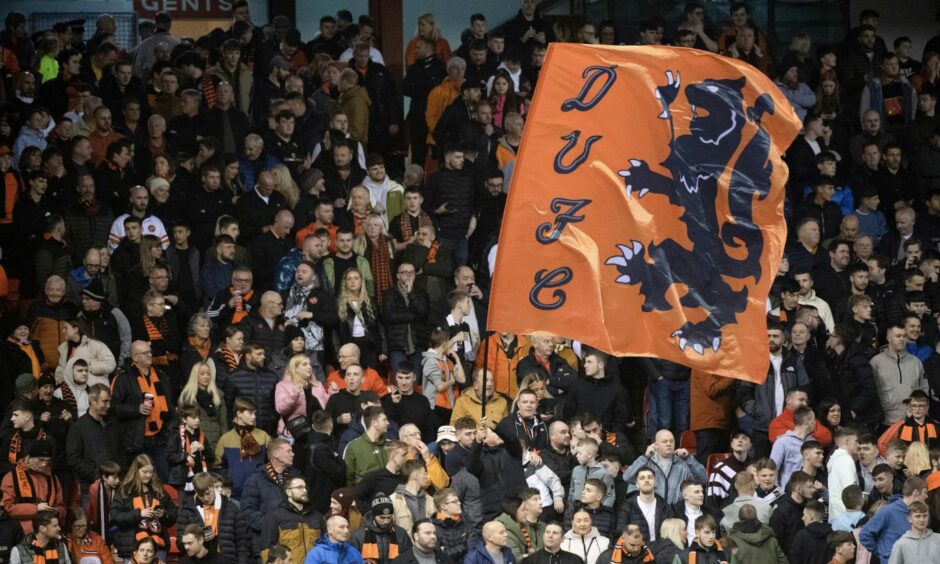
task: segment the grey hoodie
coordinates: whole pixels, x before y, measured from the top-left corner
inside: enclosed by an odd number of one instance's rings
[[[422,353],[422,370],[424,380],[423,393],[428,399],[432,407],[436,406],[437,398],[437,393],[436,386],[445,380],[453,382],[455,379],[455,372],[450,367],[445,356],[431,348]],[[455,406],[454,387],[452,386],[446,391],[450,406]],[[449,370],[446,374],[442,372],[442,366]]]
[[[916,536],[913,530],[909,530],[897,542],[892,549],[888,564],[924,564],[928,562],[940,562],[940,534],[930,531],[923,537]]]

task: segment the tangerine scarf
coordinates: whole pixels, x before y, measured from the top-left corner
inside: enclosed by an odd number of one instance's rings
[[[153,405],[150,413],[147,417],[145,423],[145,436],[150,437],[159,434],[163,427],[165,415],[169,415],[169,411],[166,397],[162,392],[162,385],[158,386],[160,380],[155,369],[151,366],[148,377],[138,373],[137,381],[142,394],[150,393],[153,397]]]

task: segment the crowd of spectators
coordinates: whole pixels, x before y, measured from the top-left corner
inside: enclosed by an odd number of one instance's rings
[[[310,38],[281,15],[259,27],[246,0],[234,1],[230,26],[196,39],[176,36],[167,13],[140,22],[136,47],[118,44],[114,17],[99,15],[90,41],[83,41],[84,19],[28,34],[25,14],[9,11],[0,38],[0,289],[4,302],[0,351],[0,562],[128,562],[415,563],[894,563],[940,562],[940,300],[940,34],[929,40],[918,62],[909,37],[881,38],[878,13],[866,9],[841,44],[817,46],[805,33],[776,46],[740,1],[715,26],[702,3],[688,1],[679,21],[643,20],[631,45],[678,45],[742,59],[773,78],[805,125],[786,155],[788,244],[768,302],[769,368],[763,385],[698,373],[663,359],[618,358],[566,338],[487,331],[489,288],[510,177],[549,42],[623,45],[621,23],[542,17],[536,0],[521,0],[518,15],[502,23],[474,13],[457,46],[443,38],[432,14],[422,15],[404,53],[403,79],[385,67],[377,22],[368,15],[324,15]]]

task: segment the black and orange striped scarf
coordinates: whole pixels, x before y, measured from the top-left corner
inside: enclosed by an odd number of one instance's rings
[[[527,528],[527,524],[523,522],[520,526],[521,533],[523,538],[525,553],[531,553],[534,546],[532,539],[530,534]]]
[[[22,432],[16,429],[11,437],[8,452],[8,460],[11,464],[15,464],[26,453],[22,453]],[[44,430],[40,428],[36,436],[35,440],[43,440],[47,438],[47,436]]]
[[[236,325],[248,315],[248,309],[245,307],[253,297],[254,291],[253,289],[245,293],[242,297],[241,306],[237,307],[233,313],[231,325]],[[234,296],[236,291],[234,287],[230,288],[230,293]]]
[[[160,341],[164,339],[164,333],[169,330],[168,322],[165,316],[163,317],[153,318],[144,314],[143,321],[144,325],[147,332],[148,340],[152,342],[155,341]]]
[[[203,99],[208,109],[214,108],[217,102],[216,99],[216,87],[213,79],[213,75],[207,72],[203,74],[202,81],[202,89]]]
[[[412,228],[411,217],[409,213],[405,212],[399,215],[399,224],[403,240],[407,241],[413,236],[416,231]],[[420,212],[417,218],[418,222],[418,230],[422,227],[433,225],[433,222],[429,215],[423,212]]]
[[[377,302],[381,306],[385,291],[393,287],[393,277],[391,269],[391,254],[389,248],[389,240],[384,234],[380,234],[375,241],[369,240],[370,253],[369,260],[372,271],[373,279]]]
[[[222,354],[227,367],[230,372],[234,371],[238,366],[239,362],[239,358],[230,348],[223,344],[219,349]]]
[[[189,343],[196,351],[204,362],[209,356],[211,348],[211,342],[209,338],[201,339],[195,336],[190,336],[188,340]]]
[[[274,468],[270,462],[265,465],[265,471],[268,477],[277,484],[282,487],[284,486],[286,481],[287,475],[286,473],[277,473]]]
[[[388,562],[396,559],[399,555],[399,547],[394,540],[389,540],[387,547],[387,554],[381,556],[377,535],[371,527],[365,527],[364,541],[361,550],[362,558],[367,562]]]
[[[59,386],[59,389],[62,396],[63,401],[69,405],[70,409],[77,411],[78,406],[77,401],[71,388],[64,380]]]
[[[208,472],[208,468],[203,451],[195,453],[192,452],[191,442],[191,434],[186,429],[185,425],[180,424],[180,436],[184,457],[192,456],[194,461],[198,462],[202,472]],[[187,467],[187,478],[188,486],[192,476],[195,474],[194,469],[194,465],[190,464],[187,459],[186,465]],[[197,429],[197,441],[204,447],[206,446],[204,433],[201,429]]]
[[[440,241],[434,241],[428,251],[427,258],[426,260],[427,264],[435,264],[436,260],[440,247]]]
[[[53,507],[59,506],[63,504],[62,493],[57,483],[57,479],[53,476],[30,471],[25,461],[20,460],[14,468],[15,472],[14,491],[15,498],[15,503],[36,504],[43,502]],[[33,476],[40,476],[46,480],[48,485],[47,494],[44,499],[38,497],[36,488],[33,482]]]
[[[167,400],[162,387],[158,376],[155,369],[151,367],[149,373],[146,377],[138,372],[137,381],[142,394],[150,393],[153,397],[153,405],[151,410],[145,421],[145,436],[150,437],[159,434],[163,427],[165,415],[169,413]]]
[[[58,540],[54,538],[50,540],[46,546],[41,545],[35,535],[31,544],[34,550],[33,563],[36,564],[58,564],[59,560],[58,544]]]
[[[698,541],[698,537],[696,537],[691,546],[688,557],[688,564],[697,564],[697,552],[708,553],[714,553],[719,564],[728,564],[729,560],[723,548],[718,540],[716,540],[714,546],[710,548],[703,547]]]
[[[625,554],[622,534],[618,539],[612,553],[610,562],[618,564],[622,562]],[[645,544],[641,549],[639,555],[642,555],[642,562],[655,562],[654,556]],[[631,558],[635,558],[632,555]]]

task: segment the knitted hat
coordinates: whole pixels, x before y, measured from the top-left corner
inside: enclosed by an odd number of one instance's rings
[[[17,378],[15,382],[15,386],[17,394],[22,394],[37,390],[37,379],[30,373],[22,373]]]
[[[33,457],[39,457],[52,458],[52,446],[50,442],[44,439],[38,439],[32,443],[28,451],[28,456]]]
[[[353,488],[349,487],[342,488],[339,488],[333,491],[330,498],[335,499],[341,506],[344,515],[347,515],[355,500],[355,493]]]
[[[371,510],[373,516],[388,515],[392,515],[394,510],[390,498],[385,494],[380,492],[372,499]]]
[[[289,324],[285,326],[284,335],[284,341],[289,351],[290,347],[290,343],[297,337],[304,338],[304,336],[300,328],[297,325]]]
[[[51,373],[43,372],[36,382],[37,388],[40,388],[44,386],[51,386],[55,389],[56,383],[55,378]]]
[[[88,285],[82,290],[82,296],[98,302],[104,302],[106,299],[106,294],[102,282],[98,279],[92,279]]]
[[[314,168],[310,168],[302,173],[300,179],[300,187],[303,192],[307,192],[316,187],[316,185],[324,176],[321,170]]]
[[[163,188],[170,189],[171,186],[169,181],[163,178],[159,177],[153,177],[146,181],[147,187],[151,195],[159,188]]]

